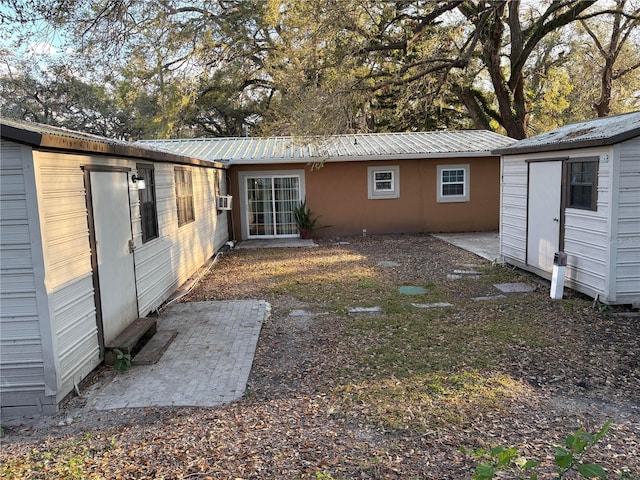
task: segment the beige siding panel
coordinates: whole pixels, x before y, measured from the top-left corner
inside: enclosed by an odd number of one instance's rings
[[[640,303],[640,137],[635,138],[620,144],[620,162],[617,231],[616,237],[611,240],[616,249],[616,276],[615,280],[616,296],[616,303]]]
[[[57,399],[61,400],[83,378],[100,363],[99,342],[98,338],[89,240],[88,217],[82,165],[97,163],[93,157],[49,152],[36,152],[35,159],[41,221],[44,241],[46,282],[54,317],[54,333],[56,338],[57,378]]]
[[[84,177],[79,158],[88,159],[86,157],[40,152],[37,156],[37,169],[41,215],[47,262],[47,287],[52,291],[67,283],[91,273],[91,254],[89,246],[86,200],[84,185]]]
[[[0,368],[1,375],[0,395],[3,411],[24,403],[37,405],[38,399],[44,398],[45,394],[44,360],[37,302],[30,231],[27,209],[27,197],[22,155],[24,147],[3,141],[0,146],[0,246]]]
[[[228,239],[226,215],[217,215],[215,199],[215,169],[191,167],[194,196],[195,221],[178,228],[176,196],[174,178],[174,164],[157,164],[154,169],[156,185],[156,198],[159,232],[160,237],[144,244],[141,242],[139,207],[135,204],[133,212],[136,248],[135,257],[139,307],[141,316],[157,309],[179,286],[185,282],[221,248]]]
[[[55,317],[60,320],[56,323],[56,332],[58,343],[60,376],[59,385],[59,401],[77,384],[100,363],[100,356],[97,332],[95,305],[94,301],[92,277],[89,275],[67,285],[53,293],[52,297],[55,308]]]

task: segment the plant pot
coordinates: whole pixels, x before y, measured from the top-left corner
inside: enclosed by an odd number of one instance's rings
[[[301,230],[299,235],[301,239],[309,239],[311,235],[311,232],[307,230]]]

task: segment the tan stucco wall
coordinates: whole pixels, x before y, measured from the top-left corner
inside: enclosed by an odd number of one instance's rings
[[[307,203],[315,215],[321,215],[319,224],[331,226],[314,232],[315,236],[331,236],[361,234],[364,228],[368,234],[397,233],[483,231],[497,230],[499,223],[499,158],[495,157],[415,160],[379,161],[327,162],[319,169],[313,169],[307,164],[251,165],[234,165],[229,170],[231,194],[237,199],[235,206],[240,207],[243,203],[239,196],[238,173],[242,171],[271,171],[304,169]],[[469,188],[470,198],[468,202],[454,203],[437,203],[437,165],[455,165],[470,164]],[[368,199],[368,166],[400,166],[400,197],[393,199]],[[241,221],[240,208],[233,208],[235,238],[241,240]]]

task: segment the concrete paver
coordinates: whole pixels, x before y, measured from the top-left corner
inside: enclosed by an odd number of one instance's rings
[[[433,236],[452,244],[458,247],[472,252],[481,257],[491,261],[498,261],[500,256],[499,245],[499,236],[498,232],[474,232],[470,233],[453,233],[433,234]]]
[[[504,293],[529,293],[535,291],[535,286],[530,285],[526,283],[520,282],[516,282],[514,283],[506,283],[494,284],[494,287]]]
[[[158,319],[158,331],[175,330],[180,332],[156,365],[133,366],[125,372],[114,377],[112,381],[93,394],[87,406],[98,410],[158,406],[216,406],[236,400],[244,394],[262,324],[269,314],[270,306],[266,301],[247,300],[241,301],[179,303],[170,305]]]

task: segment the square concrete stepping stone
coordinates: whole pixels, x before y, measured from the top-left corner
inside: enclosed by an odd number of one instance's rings
[[[453,273],[459,275],[481,275],[481,272],[479,272],[475,270],[454,270]]]
[[[444,302],[435,302],[437,303],[423,304],[415,303],[411,303],[412,306],[416,308],[428,309],[433,308],[444,308],[454,306],[450,303]]]
[[[473,297],[472,300],[475,301],[490,301],[503,299],[508,298],[504,295],[500,294],[499,295],[478,297]]]
[[[475,275],[469,274],[447,274],[447,279],[450,280],[458,280],[462,279],[462,278],[475,280],[480,279],[481,275],[479,274]]]
[[[514,283],[510,283],[494,284],[494,287],[504,293],[527,293],[535,291],[535,287],[522,282],[516,282]]]
[[[392,261],[379,261],[377,264],[377,266],[386,267],[395,267],[400,266],[400,263]]]
[[[428,291],[425,287],[406,285],[408,286],[401,286],[397,289],[401,295],[419,295],[423,294],[428,293]]]
[[[376,313],[381,312],[381,308],[376,306],[377,307],[359,307],[351,308],[347,311],[350,313]]]

